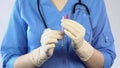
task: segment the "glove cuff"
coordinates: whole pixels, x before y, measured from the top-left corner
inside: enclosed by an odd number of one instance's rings
[[[84,43],[83,44],[79,49],[75,50],[75,51],[82,61],[87,61],[93,54],[94,53],[94,49],[88,42],[84,40]]]
[[[42,56],[46,56],[45,53],[44,53],[40,50],[43,48],[40,47],[34,50],[30,53],[30,59],[35,66],[39,67],[48,59],[46,59]]]

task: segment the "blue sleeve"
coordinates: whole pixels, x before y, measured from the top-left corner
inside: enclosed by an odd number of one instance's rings
[[[20,5],[21,5],[19,1],[22,1],[20,0],[16,0],[13,10],[12,14],[11,15],[7,31],[3,40],[2,44],[1,49],[3,64],[3,68],[13,68],[14,62],[18,57],[26,53],[27,51],[27,25],[23,20],[21,17],[20,12],[20,7],[21,9]]]
[[[100,51],[104,56],[104,68],[111,68],[112,65],[116,56],[114,45],[114,40],[111,30],[107,15],[105,6],[104,1],[105,0],[95,0],[97,1],[93,3],[96,3],[92,6],[91,11],[92,14],[93,28],[94,26],[93,31],[93,42],[92,43],[93,47]]]

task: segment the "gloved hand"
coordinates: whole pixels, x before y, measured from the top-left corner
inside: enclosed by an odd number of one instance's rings
[[[49,58],[53,55],[53,52],[56,45],[57,42],[58,44],[58,39],[62,39],[63,35],[62,37],[62,32],[49,29],[46,29],[42,35],[41,39],[40,43],[41,41],[41,46],[33,51],[31,53],[31,57],[32,55],[31,59],[34,65],[35,63],[36,66],[40,66],[42,64]]]
[[[86,43],[88,42],[84,40],[85,32],[85,28],[81,25],[75,21],[68,19],[62,19],[61,22],[62,20],[62,25],[61,23],[62,27],[66,30],[64,30],[65,34],[67,34],[72,40],[73,45],[72,46],[76,53],[77,53],[81,60],[86,61],[91,57],[94,51],[94,48],[88,43]]]

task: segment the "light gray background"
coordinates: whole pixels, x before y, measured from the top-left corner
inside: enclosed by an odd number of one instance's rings
[[[120,49],[119,43],[120,45],[119,41],[120,43],[120,6],[119,8],[120,4],[119,5],[120,1],[120,0],[105,0],[107,10],[111,26],[112,31],[115,39],[115,46],[117,54],[117,57],[114,64],[113,64],[112,68],[120,68],[120,67],[118,67],[120,63],[120,51],[119,53]],[[0,0],[0,44],[1,46],[2,39],[4,35],[8,24],[10,13],[11,12],[14,1],[15,0]],[[0,60],[0,68],[2,68],[1,65],[1,57]]]

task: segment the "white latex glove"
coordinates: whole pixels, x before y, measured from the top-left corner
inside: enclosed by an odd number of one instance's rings
[[[94,50],[92,46],[84,40],[85,32],[85,28],[81,25],[75,21],[68,19],[62,19],[62,25],[61,23],[62,27],[66,30],[64,30],[65,34],[69,36],[72,40],[73,45],[72,46],[78,55],[83,61],[87,61],[92,55]]]
[[[82,47],[84,39],[85,31],[85,30],[83,26],[76,22],[72,20],[68,19],[63,19],[62,21],[62,25],[65,30],[64,31],[73,41],[73,48],[78,49],[81,45]]]
[[[63,35],[62,37],[62,32],[49,29],[46,29],[42,35],[41,39],[40,43],[41,41],[41,47],[38,48],[33,51],[31,55],[32,55],[32,58],[31,59],[34,65],[35,64],[36,66],[40,66],[42,64],[49,58],[53,55],[53,52],[56,45],[57,42],[58,44],[58,39],[62,39]]]

